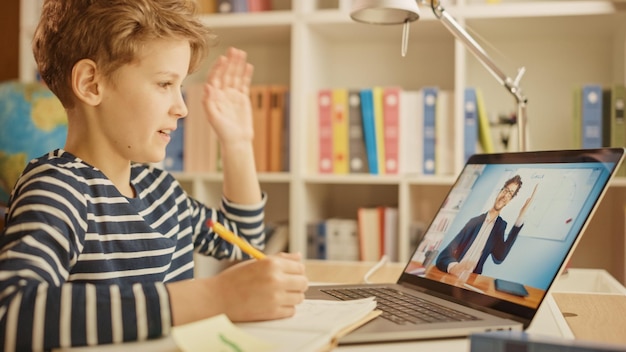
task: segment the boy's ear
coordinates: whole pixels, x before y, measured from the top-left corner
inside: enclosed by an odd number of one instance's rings
[[[96,63],[92,60],[88,59],[82,59],[75,64],[72,71],[71,83],[73,91],[77,99],[89,105],[96,106],[101,102],[102,97],[101,92],[102,88],[100,80],[100,77]]]

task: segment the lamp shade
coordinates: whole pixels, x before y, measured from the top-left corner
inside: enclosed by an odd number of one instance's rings
[[[375,24],[400,24],[417,20],[420,16],[418,6],[416,0],[353,0],[350,15],[353,20],[366,23]]]

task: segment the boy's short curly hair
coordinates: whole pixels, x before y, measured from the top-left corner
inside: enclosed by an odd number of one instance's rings
[[[45,0],[40,21],[36,29],[33,41],[33,52],[42,79],[66,107],[72,107],[74,102],[70,81],[73,67],[81,59],[92,59],[106,77],[111,77],[118,68],[135,60],[138,52],[146,42],[157,39],[177,39],[189,41],[191,51],[189,72],[194,72],[207,54],[211,41],[214,37],[210,30],[196,17],[196,3],[191,0]]]

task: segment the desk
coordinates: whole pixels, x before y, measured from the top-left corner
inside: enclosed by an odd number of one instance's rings
[[[373,262],[355,262],[323,260],[307,260],[305,263],[307,276],[312,283],[327,283],[350,284],[363,283],[365,274],[377,263]],[[369,279],[370,283],[389,283],[396,282],[404,268],[404,264],[400,263],[387,263],[375,271]]]
[[[577,321],[568,325],[567,319],[576,319],[576,317],[593,317],[598,321],[614,315],[613,305],[608,304],[610,300],[616,300],[626,308],[626,289],[621,285],[604,270],[588,269],[570,269],[568,273],[558,280],[553,291],[554,295],[548,295],[526,332],[559,337],[570,338],[578,337],[593,340],[626,343],[609,338],[624,338],[623,333],[626,329],[626,322],[613,316],[611,331],[606,332],[606,324],[599,326],[601,331],[589,329],[585,324]],[[306,260],[307,275],[312,283],[362,283],[364,275],[377,263],[367,262],[351,262]],[[435,351],[469,351],[469,338],[402,342],[385,344],[384,350],[389,352],[414,350]],[[114,345],[69,349],[56,351],[89,352],[100,351],[104,352],[145,350],[150,351],[179,351],[170,336],[162,339],[121,345]],[[371,283],[382,283],[395,282],[404,269],[404,264],[394,263],[387,263],[369,277]],[[370,344],[364,345],[339,346],[336,351],[381,351],[381,345]],[[588,301],[602,299],[607,303],[589,307]],[[558,309],[562,306],[569,318],[564,318]]]
[[[562,312],[569,327],[576,338],[588,340],[621,344],[626,345],[626,320],[624,316],[626,312],[626,288],[604,270],[592,269],[571,269],[556,282],[551,294],[554,299],[560,312]]]

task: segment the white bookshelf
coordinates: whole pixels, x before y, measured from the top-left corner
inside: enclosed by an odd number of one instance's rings
[[[352,175],[318,175],[311,166],[310,151],[317,145],[309,133],[312,97],[320,88],[396,85],[409,89],[418,89],[428,84],[455,91],[456,99],[455,116],[459,126],[462,117],[461,104],[463,88],[469,85],[481,87],[488,110],[495,113],[510,113],[516,110],[515,101],[436,19],[429,8],[422,7],[422,18],[411,25],[407,57],[400,56],[401,26],[378,26],[355,23],[349,19],[349,0],[274,0],[276,11],[261,13],[203,15],[203,20],[211,26],[221,40],[199,73],[188,80],[201,80],[211,61],[229,46],[236,46],[247,51],[255,69],[254,84],[289,84],[291,91],[291,172],[259,175],[262,186],[269,196],[267,215],[269,221],[290,219],[290,250],[306,253],[306,223],[332,216],[356,217],[356,208],[369,205],[398,205],[400,215],[399,238],[401,261],[408,259],[408,227],[411,222],[418,220],[428,223],[454,180],[454,176],[430,177]],[[520,83],[528,99],[530,149],[564,149],[572,147],[572,91],[575,86],[590,82],[606,85],[626,81],[626,3],[619,1],[594,0],[515,1],[503,0],[496,4],[487,4],[482,0],[442,1],[447,11],[466,26],[507,74],[514,77],[518,68],[525,65],[527,72]],[[618,179],[613,184],[572,259],[572,266],[579,267],[604,268],[622,282],[626,281],[625,230],[626,180]],[[215,205],[221,195],[221,174],[177,174],[185,188],[201,201]],[[23,81],[32,79],[33,69],[21,69]],[[456,149],[456,172],[462,165],[460,144]],[[22,41],[27,40],[33,28],[22,26]],[[26,50],[22,50],[22,63],[33,64]],[[33,17],[21,16],[32,27]],[[37,0],[20,0],[24,3],[37,3]],[[456,140],[460,140],[462,135],[459,128]]]

